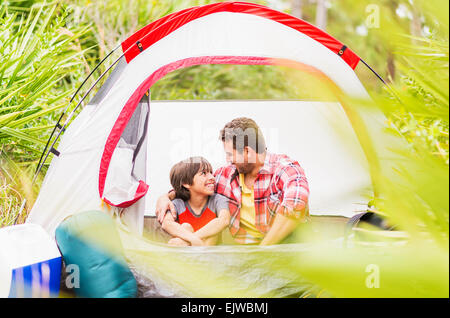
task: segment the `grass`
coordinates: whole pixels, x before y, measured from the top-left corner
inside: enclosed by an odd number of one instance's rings
[[[18,207],[20,207],[23,199],[21,194],[16,190],[13,187],[7,180],[4,176],[0,174],[0,224],[3,226],[9,226],[14,224],[19,212]]]
[[[39,189],[39,185],[42,180],[42,176],[39,176],[36,183],[32,185],[32,179],[34,170],[28,165],[22,167],[15,162],[5,154],[1,154],[0,159],[0,226],[7,226],[24,223],[28,214],[36,199]]]

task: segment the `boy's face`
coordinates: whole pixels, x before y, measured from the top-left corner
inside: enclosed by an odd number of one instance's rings
[[[214,193],[215,183],[215,178],[211,171],[201,170],[194,176],[192,185],[183,185],[191,192],[191,196],[194,193],[202,195],[211,195]]]

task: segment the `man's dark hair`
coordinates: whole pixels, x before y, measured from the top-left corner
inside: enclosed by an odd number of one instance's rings
[[[213,170],[211,165],[205,158],[201,157],[191,157],[187,159],[179,162],[172,167],[170,173],[170,181],[176,195],[176,197],[186,201],[190,199],[190,193],[188,189],[183,186],[183,184],[187,184],[192,185],[194,177],[198,172],[203,171],[213,173]]]
[[[263,135],[261,131],[255,121],[249,118],[244,117],[240,117],[232,120],[231,122],[227,123],[224,127],[220,132],[220,138],[219,138],[222,142],[231,141],[233,142],[233,149],[237,150],[240,154],[243,152],[244,147],[248,146],[260,154],[265,152],[266,148],[265,140]]]

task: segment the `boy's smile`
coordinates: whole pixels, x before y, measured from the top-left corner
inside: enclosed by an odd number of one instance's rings
[[[215,180],[214,176],[212,172],[203,170],[204,171],[200,171],[194,176],[192,185],[189,185],[187,188],[190,190],[191,194],[194,193],[202,195],[206,195],[208,196],[213,194],[214,193],[215,185]]]
[[[214,179],[211,181],[207,181],[205,185],[207,188],[213,191],[214,191],[215,184],[215,180]]]

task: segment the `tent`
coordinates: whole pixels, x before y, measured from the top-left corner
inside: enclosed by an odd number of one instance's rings
[[[208,111],[214,115],[208,118],[208,126],[200,130],[200,136],[216,135],[226,122],[234,117],[246,115],[255,119],[262,127],[270,147],[286,152],[304,166],[311,190],[310,214],[317,215],[351,217],[367,208],[368,199],[377,191],[373,167],[384,167],[395,156],[382,147],[389,136],[385,131],[385,117],[374,109],[366,108],[355,109],[347,106],[346,97],[368,100],[369,96],[354,71],[361,60],[350,48],[318,28],[293,16],[256,4],[241,2],[224,2],[190,8],[168,15],[151,23],[132,35],[113,51],[122,50],[121,55],[108,68],[112,72],[96,94],[72,122],[75,111],[81,104],[81,100],[70,114],[62,114],[42,156],[38,172],[49,155],[54,154],[37,199],[26,222],[41,224],[52,236],[59,224],[69,216],[85,211],[102,209],[106,212],[120,215],[128,230],[139,235],[143,232],[144,216],[153,214],[155,198],[168,190],[168,170],[171,164],[192,155],[220,154],[220,144],[216,136],[209,150],[192,147],[177,152],[166,148],[172,141],[167,138],[174,134],[185,137],[207,122],[194,122]],[[151,100],[151,86],[169,73],[182,68],[209,64],[266,65],[283,65],[311,74],[327,84],[340,102],[296,101],[175,101],[155,102]],[[145,253],[152,253],[156,250],[174,254],[173,249],[141,240],[124,231],[121,236],[126,239],[125,248],[132,252],[129,256],[145,259]],[[210,260],[225,253],[234,254],[227,246],[216,246],[206,250],[177,251],[198,260]],[[279,144],[273,143],[269,137],[274,126],[277,134],[294,127],[299,137],[293,139],[271,138],[284,141]],[[239,255],[247,254],[245,260],[250,261],[257,248],[236,247]],[[332,125],[338,121],[342,134],[337,134]],[[280,286],[275,283],[265,290],[280,290]],[[156,288],[156,295],[164,295],[164,290]],[[290,247],[282,249],[290,253],[297,249]],[[221,156],[218,157],[215,168],[219,168]],[[186,145],[189,139],[180,141],[179,145]],[[177,295],[173,289],[165,295]],[[157,280],[161,276],[147,274]],[[170,121],[171,125],[164,125],[164,121]],[[102,62],[111,57],[112,51]],[[257,295],[268,295],[263,291]],[[276,109],[275,116],[269,115]],[[90,93],[92,86],[82,100]]]
[[[105,83],[70,125],[66,128],[74,113],[69,114],[66,124],[58,121],[42,160],[55,153],[40,192],[27,221],[40,224],[51,233],[64,218],[78,212],[109,207],[128,210],[123,215],[130,227],[142,233],[143,213],[151,214],[151,200],[167,190],[167,186],[151,186],[150,170],[165,170],[152,166],[150,158],[155,155],[149,145],[152,128],[150,110],[159,106],[181,110],[196,108],[188,103],[174,105],[151,101],[150,87],[169,72],[195,65],[216,64],[261,65],[282,65],[308,72],[327,82],[337,95],[368,99],[368,94],[353,71],[361,59],[349,48],[323,31],[308,23],[284,13],[259,5],[242,2],[224,2],[186,9],[169,15],[149,24],[121,43],[122,54],[110,67],[113,71]],[[375,148],[366,141],[362,143],[361,134],[373,137],[384,128],[384,116],[362,109],[356,111],[347,107],[344,102],[331,104],[297,101],[287,107],[297,107],[304,118],[313,119],[317,125],[310,125],[310,136],[314,136],[326,126],[327,114],[335,114],[344,121],[354,150],[342,155],[333,153],[327,145],[336,145],[336,140],[323,138],[324,146],[318,148],[314,138],[304,141],[310,155],[311,167],[306,172],[310,182],[317,182],[317,205],[311,205],[312,214],[340,215],[351,217],[358,209],[343,210],[343,206],[362,203],[358,210],[363,210],[374,184],[368,163]],[[343,172],[348,178],[336,175],[326,179],[319,174],[334,170]],[[256,102],[242,101],[237,107],[242,109]],[[202,104],[212,110],[221,103],[210,104]],[[56,150],[55,144],[61,134],[65,133]],[[334,181],[335,189],[327,188],[326,183]],[[267,101],[266,107],[275,107],[275,102]],[[333,137],[333,132],[328,129],[324,136]],[[331,166],[329,158],[340,157]],[[221,109],[234,106],[223,102]],[[351,165],[352,156],[360,163]],[[358,134],[354,129],[359,126]],[[153,162],[158,165],[164,162]]]

